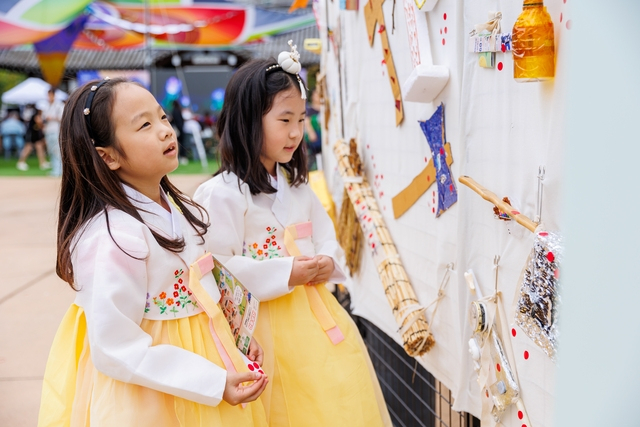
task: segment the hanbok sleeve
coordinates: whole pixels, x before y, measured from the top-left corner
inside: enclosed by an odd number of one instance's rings
[[[200,186],[194,196],[194,200],[208,210],[210,218],[211,225],[205,238],[207,250],[216,256],[247,288],[254,295],[261,301],[268,301],[290,293],[294,288],[288,286],[293,264],[293,257],[286,257],[258,260],[242,255],[243,245],[245,234],[245,222],[252,220],[247,216],[248,208],[251,203],[251,195],[247,186],[243,185],[241,191],[236,182],[235,177],[231,178],[234,182],[230,184],[223,182],[224,176],[218,176]]]
[[[110,215],[111,237],[104,221],[88,228],[81,237],[73,253],[75,284],[79,291],[75,302],[84,309],[93,364],[98,371],[117,380],[146,387],[203,404],[215,406],[221,402],[226,382],[226,371],[202,356],[173,345],[152,345],[152,338],[140,328],[147,297],[147,263],[152,263],[153,259],[148,259],[149,249],[142,230],[143,225],[118,225],[116,215]]]
[[[340,261],[343,251],[336,238],[334,225],[322,204],[311,188],[307,184],[307,190],[310,194],[311,206],[311,220],[313,227],[313,240],[315,251],[317,255],[325,255],[331,257],[334,262],[334,270],[328,281],[334,283],[341,283],[346,280],[346,276],[340,266]]]

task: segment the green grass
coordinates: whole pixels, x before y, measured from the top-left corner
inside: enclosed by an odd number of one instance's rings
[[[26,160],[29,167],[29,171],[21,171],[16,168],[17,159],[14,158],[7,160],[0,158],[0,176],[18,176],[22,177],[35,176],[48,176],[50,170],[43,171],[39,169],[37,158],[33,155]],[[200,162],[191,161],[186,165],[181,165],[171,174],[213,174],[219,167],[219,163],[217,158],[211,159],[210,157],[208,170],[203,170]]]

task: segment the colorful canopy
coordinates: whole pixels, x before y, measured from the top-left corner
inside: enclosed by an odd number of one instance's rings
[[[146,0],[147,8],[144,0],[118,0],[104,1],[82,0],[0,0],[0,49],[27,44],[34,44],[40,60],[44,77],[51,85],[57,85],[64,69],[64,62],[69,49],[132,49],[145,47],[200,48],[224,48],[259,41],[264,37],[313,25],[316,20],[311,12],[290,14],[222,1],[215,2],[170,0]]]

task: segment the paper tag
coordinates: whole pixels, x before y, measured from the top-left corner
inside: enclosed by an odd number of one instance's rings
[[[502,52],[511,51],[511,33],[499,33],[494,36],[490,33],[472,35],[469,39],[468,51],[473,53],[492,52]]]
[[[342,178],[344,183],[362,183],[363,181],[363,177],[361,176],[352,176],[354,177],[348,176],[343,176]]]

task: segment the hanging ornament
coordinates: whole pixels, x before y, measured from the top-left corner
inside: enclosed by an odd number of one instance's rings
[[[554,29],[551,18],[542,0],[524,0],[523,9],[515,23],[512,32],[512,45],[514,64],[514,79],[519,82],[530,82],[550,80],[554,77],[555,69]]]
[[[536,234],[534,245],[520,279],[520,291],[517,297],[515,321],[524,331],[550,358],[555,359],[557,339],[559,334],[557,328],[558,306],[560,302],[558,291],[559,268],[563,252],[562,239],[558,234],[546,231],[541,231]]]

